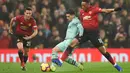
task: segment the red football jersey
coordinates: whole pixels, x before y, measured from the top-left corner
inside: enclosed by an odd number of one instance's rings
[[[31,19],[26,21],[25,19],[24,21],[24,15],[18,15],[20,16],[16,16],[14,19],[14,22],[15,20],[18,24],[17,23],[15,34],[21,35],[25,35],[30,36],[33,32],[33,30],[37,29],[37,26],[35,20],[33,18],[29,18]]]
[[[98,28],[98,13],[102,11],[102,9],[98,7],[92,6],[87,9],[89,10],[85,12],[82,8],[80,11],[80,19],[84,28],[84,29],[89,30],[97,30]]]

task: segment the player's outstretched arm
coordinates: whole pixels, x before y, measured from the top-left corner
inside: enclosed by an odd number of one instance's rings
[[[32,35],[24,37],[22,37],[26,40],[32,39],[33,38],[38,34],[38,30],[36,29],[35,29]]]
[[[110,9],[102,9],[102,12],[109,13],[116,11],[121,11],[123,9],[120,7],[116,8]]]
[[[9,33],[13,34],[12,27],[14,20],[14,18],[12,18],[10,22],[9,31]]]
[[[38,29],[35,29],[33,33],[30,37],[33,38],[38,34]]]

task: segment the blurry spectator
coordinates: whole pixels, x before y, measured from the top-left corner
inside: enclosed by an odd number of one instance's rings
[[[103,41],[104,42],[104,46],[108,48],[109,46],[109,42],[104,29],[100,29],[99,33],[100,37]]]
[[[24,5],[21,1],[18,6],[18,8],[20,11],[21,16],[23,13],[24,15]]]
[[[3,30],[4,22],[3,20],[0,20],[0,35],[1,35],[3,31],[1,30]]]
[[[128,47],[130,47],[129,42],[130,44],[130,13],[129,13],[125,23],[125,30],[128,35],[127,38],[128,42],[127,43]]]
[[[119,30],[122,26],[121,22],[121,18],[117,17],[119,18],[116,18],[116,28],[118,32]]]
[[[2,35],[0,37],[0,42],[3,42],[1,43],[0,44],[0,48],[9,48],[11,40],[11,39],[8,35],[7,29],[6,31],[5,29],[2,33]]]
[[[120,7],[118,3],[115,3],[114,6],[114,8],[116,8]]]
[[[114,39],[117,29],[116,31],[117,27],[116,29],[116,24],[112,23],[113,22],[109,23],[111,22],[107,19],[106,18],[103,22],[103,26],[100,26],[102,27],[100,28],[105,30],[105,33],[109,41],[109,46],[113,46],[112,45],[110,45],[114,43]]]
[[[107,37],[108,35],[108,38],[111,38],[113,36],[114,37],[116,35],[112,35],[116,32],[116,25],[114,24],[110,24],[108,19],[105,19],[103,22],[103,26],[100,28],[103,28],[105,31]]]
[[[43,8],[50,8],[50,5],[49,0],[40,0],[38,3],[38,7],[37,7],[39,11],[40,13],[42,9]]]
[[[62,0],[52,0],[52,7],[55,9],[59,9],[60,5],[62,4]]]
[[[126,20],[125,25],[125,30],[128,35],[129,39],[130,37],[130,12]]]
[[[49,40],[49,47],[53,47],[62,41],[62,39],[59,35],[59,31],[58,30],[54,28],[52,31],[52,35]]]
[[[9,12],[12,12],[14,8],[14,2],[11,0],[6,0],[5,6],[6,5]]]
[[[106,4],[105,3],[104,8],[113,8],[113,0],[105,0]]]
[[[38,0],[29,0],[28,4],[31,6],[32,5],[36,5],[37,1],[40,1]]]
[[[20,15],[20,11],[21,10],[17,9],[15,11],[15,16]]]
[[[9,15],[6,5],[2,5],[2,9],[1,7],[2,11],[0,13],[0,19],[6,22],[9,22]]]
[[[42,48],[40,49],[44,48],[47,48],[48,44],[48,42],[43,32],[41,31],[39,31],[37,36],[35,36],[37,37],[33,39],[33,43],[32,43],[35,48]],[[36,42],[38,43],[35,43]]]
[[[32,9],[33,15],[32,15],[36,20],[37,22],[38,20],[37,24],[39,22],[38,19],[40,17],[40,13],[37,12],[37,9],[35,5],[32,5]]]
[[[118,33],[116,35],[114,40],[115,40],[116,47],[119,48],[126,48],[127,44],[126,42],[127,40],[126,41],[127,36],[126,32],[125,32],[123,27],[120,27]]]
[[[49,14],[49,10],[48,12],[47,8],[42,8],[41,15],[43,25],[44,24],[51,22],[51,18]],[[50,27],[50,26],[49,25],[49,27]]]
[[[52,17],[53,21],[52,19],[53,24],[57,24],[58,18],[60,15],[58,10],[54,10],[54,13]]]
[[[60,37],[65,38],[66,28],[67,30],[67,24],[65,24],[65,21],[63,17],[59,17],[58,20],[58,24],[57,22],[56,26],[59,32]]]
[[[45,37],[46,37],[46,38],[50,36],[51,32],[47,27],[48,26],[43,25],[39,24],[41,25],[38,25],[39,30],[43,32]]]
[[[127,13],[128,15],[127,10],[122,10],[121,15],[121,24],[123,24],[123,27],[125,23],[127,18]]]
[[[66,9],[64,5],[65,4],[61,4],[58,10],[59,10],[59,14],[62,15],[64,15],[66,11]]]
[[[99,0],[99,5],[101,8],[105,8],[106,0]]]

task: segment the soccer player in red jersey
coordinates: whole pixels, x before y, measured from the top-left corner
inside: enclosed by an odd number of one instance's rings
[[[17,38],[17,40],[18,54],[21,62],[21,66],[22,70],[26,71],[26,69],[25,65],[28,59],[28,55],[29,49],[31,45],[31,41],[30,40],[36,36],[38,32],[37,26],[35,20],[32,16],[32,9],[29,7],[27,7],[24,12],[24,15],[19,15],[11,19],[10,24],[9,32],[14,34]],[[16,29],[13,33],[12,29],[12,26],[14,22],[19,23],[16,25]]]
[[[89,40],[90,40],[95,47],[99,49],[98,50],[102,53],[100,54],[103,54],[106,58],[118,71],[122,71],[122,68],[115,62],[111,56],[106,50],[105,45],[104,47],[103,42],[100,38],[98,34],[98,13],[104,12],[105,13],[110,13],[115,11],[119,11],[121,10],[120,6],[119,8],[111,9],[102,9],[96,6],[91,6],[89,2],[89,0],[83,0],[81,4],[82,9],[80,11],[80,20],[82,23],[84,30],[83,36],[79,37],[78,37],[75,39],[73,41],[69,47],[64,52],[62,56],[60,62],[61,60],[63,61],[69,56],[67,55],[73,51],[71,50],[75,48],[78,43],[79,45]]]

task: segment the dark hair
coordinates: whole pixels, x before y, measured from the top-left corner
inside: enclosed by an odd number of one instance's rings
[[[82,0],[82,2],[90,3],[90,0]]]
[[[66,14],[75,15],[75,13],[73,9],[68,9],[70,10],[67,10]]]
[[[31,7],[27,7],[27,9],[26,7],[24,11],[28,10],[32,11],[32,8]]]

